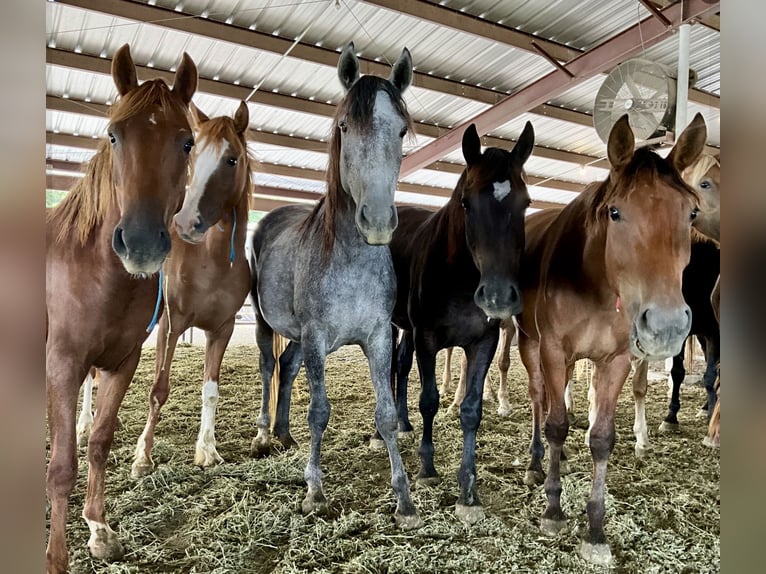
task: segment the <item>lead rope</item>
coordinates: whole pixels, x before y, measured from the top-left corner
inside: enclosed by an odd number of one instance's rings
[[[159,279],[157,300],[152,318],[146,330],[147,333],[149,333],[153,330],[156,325],[158,321],[160,305],[162,298],[163,276],[163,272],[161,267],[159,273]]]

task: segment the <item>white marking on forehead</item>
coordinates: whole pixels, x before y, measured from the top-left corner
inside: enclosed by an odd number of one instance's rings
[[[154,113],[152,113],[149,118],[149,122],[154,125],[157,125],[157,121],[156,121]]]
[[[501,182],[494,182],[493,185],[494,190],[493,193],[497,201],[501,201],[510,193],[511,189],[510,183],[509,179]]]
[[[207,185],[208,181],[217,168],[221,157],[225,154],[229,147],[228,141],[220,147],[213,145],[204,145],[195,156],[194,161],[193,177],[185,197],[183,205],[180,213],[185,213],[189,210],[193,210],[192,215],[196,216],[198,213],[199,203]]]

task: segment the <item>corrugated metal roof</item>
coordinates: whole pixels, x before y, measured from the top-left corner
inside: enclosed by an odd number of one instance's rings
[[[202,79],[328,103],[337,103],[343,94],[334,66],[168,28],[167,19],[178,22],[198,17],[337,51],[352,39],[360,56],[381,62],[394,63],[405,45],[411,50],[417,72],[453,81],[454,94],[414,85],[404,96],[414,120],[449,131],[488,109],[491,103],[464,97],[462,86],[484,88],[494,103],[555,69],[538,54],[359,1],[308,0],[302,1],[269,0],[256,3],[243,0],[151,0],[142,3],[174,11],[147,23],[52,2],[46,4],[48,47],[108,59],[123,43],[129,43],[136,64],[173,72],[184,51],[196,61]],[[608,2],[572,2],[568,0],[470,0],[441,0],[437,4],[581,50],[590,49],[650,15],[637,0],[616,0]],[[527,120],[533,122],[538,146],[575,153],[572,163],[532,155],[525,168],[530,175],[583,184],[606,175],[606,171],[586,164],[606,155],[606,147],[590,126],[526,112],[490,130],[490,136],[505,139],[517,138]],[[331,127],[330,117],[249,102],[252,129],[316,143],[316,150],[253,142],[250,147],[256,158],[263,162],[321,170],[327,162],[324,145]],[[117,95],[110,76],[50,64],[46,65],[47,95],[69,99],[84,111],[80,113],[48,110],[45,127],[49,132],[103,137],[107,120],[100,111],[89,108],[87,104],[110,104]],[[690,65],[699,75],[696,87],[720,96],[720,33],[698,24],[691,27]],[[590,114],[604,75],[597,75],[548,100],[553,105]],[[210,116],[233,113],[239,100],[199,91],[193,101]],[[458,174],[423,168],[402,181],[437,187],[454,187]],[[640,56],[674,67],[678,50],[677,35],[643,52]],[[720,144],[720,111],[716,108],[689,103],[689,118],[700,110],[708,123],[710,144]],[[50,144],[45,147],[50,159],[89,158],[91,151]],[[532,197],[546,201],[568,201],[572,192],[532,185]],[[290,181],[291,189],[313,189],[324,184],[313,180],[260,174],[264,181]],[[434,138],[422,134],[405,142],[405,154],[425,146]],[[445,155],[442,160],[462,164],[460,150]]]

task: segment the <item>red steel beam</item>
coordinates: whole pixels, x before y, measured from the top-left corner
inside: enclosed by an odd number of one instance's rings
[[[551,99],[598,73],[604,73],[615,65],[656,44],[670,36],[680,24],[720,10],[718,1],[711,3],[707,0],[687,0],[670,6],[661,12],[672,22],[672,26],[667,27],[655,17],[651,16],[572,60],[566,66],[573,78],[558,69],[504,99],[494,106],[461,124],[451,131],[404,158],[399,177],[404,177],[460,148],[464,126],[475,122],[479,134],[485,134],[531,108]]]

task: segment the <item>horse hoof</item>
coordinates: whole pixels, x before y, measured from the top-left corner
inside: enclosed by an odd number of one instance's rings
[[[386,447],[385,443],[383,439],[372,437],[371,436],[369,446],[371,450],[384,450]]]
[[[664,433],[680,433],[680,427],[678,423],[671,423],[667,421],[663,421],[659,427],[659,432]]]
[[[90,538],[88,544],[91,556],[94,558],[111,562],[121,560],[124,554],[124,548],[117,535],[114,531],[101,528],[93,533]]]
[[[260,440],[257,437],[252,440],[250,450],[250,456],[253,458],[257,458],[264,457],[269,455],[271,446],[269,440],[268,442]]]
[[[441,480],[440,476],[431,476],[427,477],[416,477],[415,483],[418,488],[422,487],[429,488],[434,487],[440,484]]]
[[[540,527],[541,531],[546,535],[551,536],[555,536],[566,529],[567,524],[566,520],[558,520],[546,518],[541,519]]]
[[[395,516],[395,520],[396,526],[405,531],[412,530],[419,528],[423,525],[423,521],[417,513],[413,514],[407,515],[396,513]]]
[[[468,506],[457,503],[455,509],[456,515],[461,522],[472,525],[484,519],[486,515],[481,505]]]
[[[288,432],[286,435],[278,435],[277,438],[283,448],[288,450],[294,448],[298,448],[299,445]]]
[[[584,541],[581,544],[579,552],[582,558],[591,563],[602,565],[608,565],[611,561],[612,555],[608,544],[594,544]]]
[[[398,431],[398,439],[403,440],[410,440],[414,439],[414,431]]]
[[[571,473],[571,469],[568,460],[560,460],[559,472],[561,476],[570,474]]]
[[[545,480],[545,475],[542,471],[536,470],[527,470],[523,482],[528,486],[537,486],[543,484]]]
[[[720,437],[712,438],[708,436],[705,436],[702,441],[703,445],[710,448],[716,449],[720,448]]]
[[[154,469],[153,463],[151,460],[147,461],[143,460],[144,461],[134,461],[131,467],[131,477],[134,479],[139,479],[148,475],[152,473]]]
[[[649,450],[649,445],[645,446],[635,445],[635,456],[638,460],[643,458],[648,454]]]
[[[506,405],[501,404],[498,408],[497,412],[499,416],[504,417],[510,416],[511,412],[511,407]]]
[[[313,512],[319,515],[327,515],[329,508],[326,499],[322,496],[319,498],[309,494],[302,502],[301,508],[304,515],[307,515]]]
[[[221,456],[217,452],[213,447],[212,451],[201,449],[196,450],[195,454],[194,463],[197,467],[206,468],[211,467],[224,462]]]

